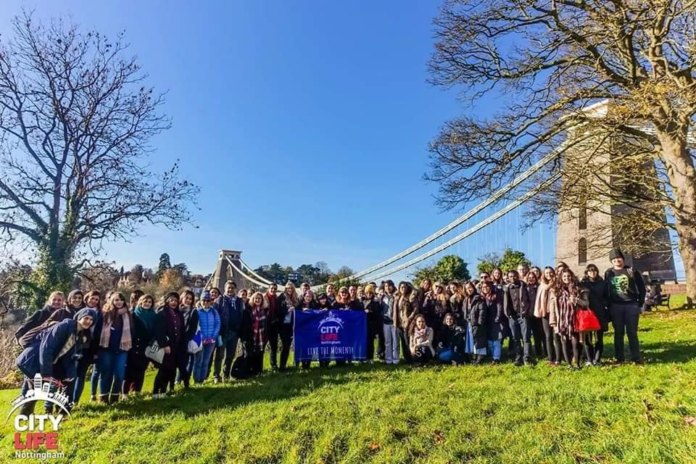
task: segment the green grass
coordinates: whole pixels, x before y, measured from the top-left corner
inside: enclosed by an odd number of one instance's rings
[[[271,463],[276,462],[443,462],[652,463],[696,463],[696,426],[687,425],[684,417],[696,415],[696,311],[662,311],[642,317],[640,338],[647,364],[587,368],[577,372],[540,364],[533,368],[516,368],[511,365],[413,368],[376,365],[283,374],[266,374],[255,380],[225,385],[208,384],[162,400],[134,399],[112,407],[84,402],[64,424],[58,440],[68,462],[122,463],[231,462]],[[4,424],[0,442],[0,463],[13,461],[11,422]],[[6,415],[15,391],[0,391],[0,415]],[[606,352],[613,352],[610,333]]]

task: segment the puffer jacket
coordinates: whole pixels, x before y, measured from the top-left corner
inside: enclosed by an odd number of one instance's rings
[[[465,297],[463,304],[463,308],[466,315],[467,321],[471,327],[472,334],[474,339],[474,344],[477,349],[486,348],[488,345],[488,341],[486,319],[487,311],[483,299],[477,294],[470,297]]]
[[[220,332],[220,318],[216,309],[211,306],[207,310],[203,308],[198,308],[197,310],[202,339],[216,339]]]

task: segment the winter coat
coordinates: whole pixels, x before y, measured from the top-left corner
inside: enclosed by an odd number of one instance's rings
[[[201,330],[201,335],[203,339],[216,339],[220,332],[220,318],[216,309],[211,306],[208,310],[201,308],[197,308],[199,322]]]
[[[538,292],[539,285],[540,284],[536,283],[532,285],[525,284],[523,288],[527,295],[527,301],[528,303],[526,316],[530,317],[534,316],[534,308],[536,300],[536,296]]]
[[[421,313],[425,317],[427,326],[432,328],[438,332],[445,314],[450,311],[449,298],[442,300],[438,299],[434,293],[429,292],[424,299],[421,309]]]
[[[411,300],[411,298],[397,294],[395,300],[392,317],[395,326],[405,331],[408,331],[417,313],[417,302]]]
[[[149,329],[141,317],[135,312],[133,312],[132,317],[133,324],[132,339],[132,351],[134,355],[144,354],[146,347],[151,344],[155,337],[157,331],[156,327]],[[154,307],[148,310],[154,312]]]
[[[217,311],[221,322],[220,334],[223,338],[227,336],[229,332],[233,332],[240,333],[243,313],[245,306],[243,300],[237,297],[232,297],[225,295],[221,295],[214,304],[214,307]]]
[[[538,318],[544,318],[548,319],[551,325],[555,325],[558,318],[558,312],[556,292],[555,285],[542,282],[537,291],[537,296],[534,305],[534,316]]]
[[[382,327],[383,323],[382,307],[379,301],[375,298],[371,299],[364,298],[362,302],[364,309],[367,314],[367,322],[368,326],[374,329]]]
[[[607,332],[609,319],[608,310],[608,306],[606,298],[607,294],[606,285],[606,281],[600,277],[593,281],[586,277],[581,280],[582,286],[589,291],[589,306],[599,321],[603,331]]]
[[[515,318],[530,316],[532,315],[531,307],[528,293],[525,288],[527,286],[522,281],[515,284],[509,284],[505,287],[504,292],[503,307],[505,315],[509,318]]]
[[[187,342],[186,338],[184,318],[178,308],[174,310],[164,307],[158,311],[159,322],[157,325],[157,329],[156,337],[158,344],[161,348],[169,347],[171,351],[170,354],[165,354],[162,364],[162,366],[168,369],[174,369],[177,365],[177,359],[181,356],[187,356]]]
[[[493,341],[503,339],[509,325],[503,311],[503,303],[500,295],[496,294],[495,299],[490,300],[483,297],[482,298],[486,312],[486,329],[487,339]]]
[[[269,292],[267,292],[265,297],[268,303],[268,310],[267,314],[268,320],[268,325],[277,325],[283,321],[278,319],[279,311],[279,298],[276,294],[272,294]]]
[[[199,315],[197,309],[192,308],[187,311],[180,310],[184,319],[185,335],[187,343],[194,339],[199,327]]]
[[[486,348],[488,343],[486,320],[487,311],[483,299],[477,294],[472,297],[465,297],[463,304],[463,308],[466,315],[467,321],[471,328],[475,346],[477,349]]]
[[[361,302],[356,300],[352,300],[345,304],[340,303],[336,301],[331,305],[331,309],[338,310],[364,311],[364,307]]]
[[[20,345],[24,345],[21,339],[30,331],[44,324],[56,310],[52,306],[48,305],[31,315],[15,333],[15,338]],[[32,338],[37,334],[33,333]]]
[[[63,373],[63,380],[76,377],[76,361],[74,354],[81,352],[82,341],[78,333],[78,325],[76,320],[66,319],[42,332],[36,340],[20,354],[15,363],[26,377],[32,378],[39,372],[43,378],[54,377],[54,366],[59,364],[59,371]],[[67,344],[71,344],[69,349],[62,356],[58,357]]]
[[[453,352],[452,360],[460,363],[464,361],[466,332],[463,328],[455,323],[453,326],[448,326],[443,324],[437,337],[436,351],[452,350]]]

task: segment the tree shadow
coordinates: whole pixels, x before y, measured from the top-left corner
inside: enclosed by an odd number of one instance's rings
[[[239,380],[221,385],[207,383],[192,387],[189,391],[177,390],[176,394],[155,400],[145,400],[141,398],[128,399],[113,406],[90,405],[86,408],[103,409],[109,408],[114,419],[126,419],[172,412],[184,413],[186,418],[219,410],[232,410],[250,403],[261,402],[274,402],[300,396],[327,385],[334,386],[361,380],[368,381],[375,372],[397,372],[416,368],[409,365],[396,365],[376,364],[366,365],[325,368],[313,368],[308,371],[290,370],[285,373],[266,372],[256,377],[244,380]]]
[[[657,363],[677,363],[681,364],[689,362],[696,358],[696,340],[686,340],[684,341],[668,341],[649,343],[641,343],[641,351],[646,362],[650,364]]]

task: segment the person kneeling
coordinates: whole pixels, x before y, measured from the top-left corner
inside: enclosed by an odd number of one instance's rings
[[[418,315],[415,320],[415,325],[410,340],[410,351],[414,362],[423,365],[430,361],[434,355],[434,350],[432,345],[434,336],[433,333],[433,329],[427,326],[423,315]]]
[[[464,354],[465,348],[464,344],[466,335],[464,329],[455,323],[455,319],[452,313],[446,313],[443,320],[443,324],[438,334],[438,341],[436,350],[437,354],[437,358],[441,363],[456,365],[464,363]]]

